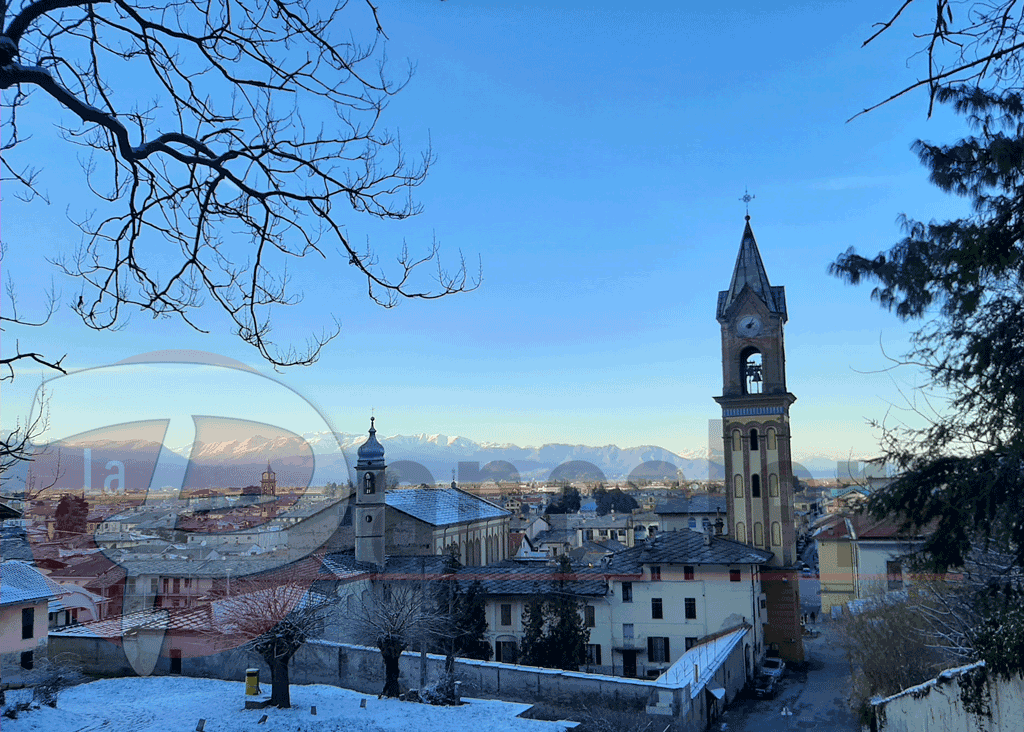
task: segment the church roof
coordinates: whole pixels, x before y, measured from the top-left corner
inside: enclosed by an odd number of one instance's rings
[[[750,224],[748,215],[729,288],[719,293],[717,312],[717,317],[722,318],[730,306],[740,295],[745,287],[749,287],[764,303],[770,312],[779,313],[786,319],[786,308],[784,288],[771,286]]]
[[[509,512],[481,498],[456,488],[441,488],[421,487],[415,488],[391,490],[386,493],[386,505],[409,515],[433,526],[442,526],[478,520],[510,516]]]

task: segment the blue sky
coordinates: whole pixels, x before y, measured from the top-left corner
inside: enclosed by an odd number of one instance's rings
[[[202,349],[247,363],[308,399],[338,431],[362,431],[372,406],[384,434],[440,433],[496,442],[656,445],[679,452],[704,448],[721,386],[719,326],[714,318],[716,292],[727,287],[743,228],[745,186],[756,196],[749,211],[771,283],[786,286],[790,316],[786,337],[795,455],[863,456],[878,446],[865,420],[880,418],[918,378],[913,372],[876,373],[906,348],[907,329],[869,300],[869,287],[852,288],[826,274],[828,263],[851,245],[871,255],[899,239],[898,213],[926,220],[961,215],[965,205],[934,190],[909,147],[915,138],[946,142],[967,131],[942,109],[928,120],[925,94],[913,94],[849,123],[847,118],[918,78],[911,18],[864,50],[861,43],[898,2],[646,3],[640,11],[620,2],[409,1],[379,3],[396,74],[408,58],[416,64],[415,77],[387,112],[410,152],[432,145],[438,161],[417,194],[425,212],[409,221],[385,223],[352,216],[347,232],[356,243],[368,239],[386,264],[405,240],[414,253],[438,239],[446,266],[482,261],[484,283],[476,292],[384,310],[367,301],[364,286],[340,260],[308,262],[290,269],[305,302],[276,314],[275,337],[301,345],[311,330],[339,320],[343,330],[316,365],[275,374],[210,310],[199,319],[213,334],[198,334],[179,323],[136,317],[119,333],[87,330],[67,308],[78,289],[44,261],[77,246],[80,234],[67,220],[91,206],[74,179],[73,157],[41,135],[34,157],[44,168],[51,204],[3,197],[4,277],[15,280],[23,310],[38,304],[40,288],[54,279],[65,305],[46,328],[5,332],[4,353],[20,338],[23,349],[68,354],[65,365],[73,369],[101,366],[148,351],[173,348]],[[3,425],[28,411],[40,374],[27,369],[4,388]],[[45,128],[51,110],[40,104],[35,121]]]

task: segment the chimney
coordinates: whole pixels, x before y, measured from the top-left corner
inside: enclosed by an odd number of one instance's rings
[[[710,546],[712,542],[712,529],[710,524],[704,525],[703,538],[703,542],[704,546]]]

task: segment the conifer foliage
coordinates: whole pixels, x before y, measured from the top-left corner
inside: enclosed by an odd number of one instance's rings
[[[82,497],[65,494],[58,503],[55,512],[55,528],[57,532],[65,535],[72,534],[85,534],[87,526],[87,518],[89,510],[89,503]]]
[[[583,613],[585,602],[572,592],[570,584],[575,578],[569,558],[562,556],[560,560],[559,571],[548,596],[534,600],[527,604],[523,619],[525,632],[521,650],[522,662],[528,665],[577,671],[586,658],[586,649],[590,636],[590,629],[585,627]]]
[[[906,236],[889,250],[867,259],[851,249],[838,257],[830,272],[854,284],[867,280],[876,283],[871,296],[902,319],[921,322],[904,361],[922,368],[930,379],[925,392],[915,404],[925,426],[876,425],[883,428],[882,459],[896,467],[898,476],[886,489],[872,494],[868,506],[874,516],[899,515],[908,526],[932,528],[921,555],[928,570],[940,572],[963,566],[973,552],[1003,551],[1012,558],[1002,573],[988,577],[986,593],[977,597],[977,606],[989,620],[994,635],[976,649],[996,666],[1024,668],[1024,655],[1007,664],[991,655],[1020,644],[999,634],[1020,626],[1024,602],[1024,322],[1024,128],[1024,102],[1020,93],[1009,91],[988,92],[976,87],[948,87],[935,90],[936,100],[950,105],[971,124],[974,134],[948,146],[917,142],[914,148],[936,184],[945,191],[971,200],[973,212],[964,218],[926,223],[904,218]],[[945,405],[935,403],[936,392]]]

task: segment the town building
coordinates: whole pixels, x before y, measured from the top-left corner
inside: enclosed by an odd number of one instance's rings
[[[727,536],[729,527],[727,520],[727,500],[724,495],[696,494],[688,498],[675,498],[659,504],[655,510],[658,517],[661,530],[670,531],[686,528],[697,531],[702,531],[709,526],[717,536]]]
[[[821,608],[823,613],[830,613],[834,607],[841,607],[852,601],[864,600],[893,592],[901,592],[912,581],[904,557],[920,547],[925,538],[925,532],[902,532],[899,523],[891,519],[876,520],[865,514],[855,514],[848,516],[828,516],[813,532],[818,551],[821,592]]]
[[[761,573],[773,554],[709,534],[685,529],[660,533],[654,538],[631,548],[622,548],[597,566],[576,566],[564,589],[584,602],[584,622],[591,632],[584,671],[629,677],[656,678],[703,639],[726,629],[744,626],[753,629],[744,652],[747,677],[751,676],[764,655],[765,596],[761,592]],[[481,581],[488,622],[487,640],[494,645],[495,659],[514,663],[516,650],[524,635],[523,616],[527,603],[555,592],[558,565],[511,561],[484,567],[467,567],[459,571],[460,584],[467,586],[474,581]]]
[[[35,664],[47,656],[48,618],[48,606],[50,601],[63,593],[60,586],[47,578],[31,566],[19,561],[4,561],[0,566],[0,675],[7,681],[35,668]]]

